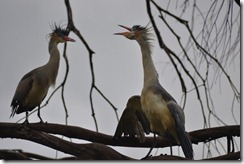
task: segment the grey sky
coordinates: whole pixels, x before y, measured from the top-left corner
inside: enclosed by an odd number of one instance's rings
[[[118,108],[119,118],[123,110],[129,97],[141,93],[143,78],[140,49],[137,43],[118,36],[114,36],[113,33],[118,32],[123,32],[123,29],[117,26],[119,24],[130,26],[137,24],[146,25],[149,20],[146,10],[145,2],[128,0],[116,1],[112,0],[102,1],[91,0],[87,1],[71,0],[71,5],[73,12],[74,23],[95,53],[93,59],[97,87],[103,92],[103,94]],[[0,99],[1,108],[0,117],[0,122],[15,122],[26,115],[23,114],[17,115],[13,118],[9,118],[11,112],[10,103],[18,83],[24,74],[33,69],[46,63],[49,57],[48,48],[48,39],[47,35],[51,32],[50,25],[54,22],[65,24],[67,23],[67,18],[66,9],[63,1],[55,1],[45,0],[39,1],[23,0],[19,1],[13,0],[2,0],[0,3],[0,17],[1,27],[0,34],[1,38],[0,49],[1,58],[0,71],[1,78],[0,83],[1,88]],[[71,33],[70,37],[74,38],[77,42],[68,44],[67,54],[69,59],[70,71],[65,89],[65,97],[69,115],[68,124],[78,126],[92,130],[95,130],[94,122],[91,114],[89,98],[89,93],[91,82],[91,76],[88,55],[88,53],[83,45],[75,35]],[[165,67],[164,63],[168,61],[168,57],[162,53],[155,39],[154,43],[153,58],[160,77],[160,82],[171,95],[180,103],[182,93],[179,81],[172,66],[164,70]],[[106,134],[113,135],[117,125],[117,121],[114,112],[107,102],[94,91],[94,106],[99,127],[99,131]],[[54,96],[46,107],[41,110],[41,114],[43,121],[54,123],[65,124],[65,112],[61,101],[60,90]],[[233,97],[227,97],[231,91],[228,83],[222,82],[220,88],[216,87],[216,102],[215,106],[216,112],[225,121],[229,124],[234,124],[230,111],[231,101],[226,105],[226,101]],[[0,139],[1,149],[23,149],[24,151],[38,153],[51,157],[55,157],[56,151],[27,141],[11,139]],[[188,102],[185,110],[186,120],[186,130],[190,131],[203,128],[202,118],[199,105],[194,94],[189,94],[188,100],[194,99]],[[140,158],[146,154],[149,149],[111,147],[116,149],[120,152],[131,157]],[[239,58],[235,59],[236,66],[228,68],[236,86],[240,87],[240,67]],[[61,56],[61,63],[56,84],[57,87],[63,79],[65,68],[65,63]],[[166,31],[162,34],[167,43],[171,49],[175,44]],[[201,158],[201,152],[195,144],[193,147],[195,152],[196,158]],[[29,122],[37,122],[39,120],[35,113],[29,117]],[[240,109],[237,106],[234,112],[239,122]],[[157,153],[169,153],[169,149],[159,149]],[[63,45],[60,44],[59,49],[62,55]],[[68,156],[59,153],[58,157]],[[190,16],[185,16],[185,19],[190,19]],[[53,89],[49,89],[49,96]],[[172,11],[175,7],[172,3]],[[205,4],[198,5],[203,7]]]

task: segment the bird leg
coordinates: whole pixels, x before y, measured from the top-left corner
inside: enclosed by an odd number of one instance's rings
[[[40,120],[40,123],[43,123],[43,121],[40,115],[40,106],[38,106],[38,113],[37,114]]]
[[[26,110],[26,118],[24,122],[23,121],[22,125],[28,125],[29,124],[28,117],[28,110]]]
[[[169,141],[170,153],[171,157],[173,154],[173,150],[172,147],[174,146],[172,146],[175,140],[171,137],[173,136],[166,136],[166,137]]]
[[[150,154],[155,146],[156,146],[157,142],[156,138],[156,134],[154,132],[154,140],[153,144],[150,149],[146,156],[141,159],[147,159],[145,158],[149,157]]]
[[[170,153],[171,157],[173,154],[172,145],[170,141]]]

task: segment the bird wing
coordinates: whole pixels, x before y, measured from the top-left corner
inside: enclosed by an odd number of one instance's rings
[[[17,111],[18,109],[18,113],[19,113],[23,112],[21,106],[20,102],[24,101],[23,100],[27,95],[31,89],[33,84],[34,79],[33,81],[32,75],[33,71],[32,71],[28,73],[23,76],[19,83],[15,92],[15,94],[12,100],[11,105],[12,109],[12,113],[11,113],[10,117],[13,117],[14,115]]]
[[[167,102],[172,100],[176,102],[172,96],[159,84],[160,85],[153,85],[148,88],[150,90],[155,94],[160,95],[164,101],[165,100]]]
[[[160,85],[156,85],[152,86],[153,91],[155,94],[159,94],[161,95],[163,100],[167,103],[167,107],[171,114],[175,122],[175,129],[179,139],[181,145],[184,153],[187,158],[193,159],[193,153],[192,144],[188,134],[185,130],[185,117],[183,109],[179,106],[172,96]]]
[[[192,144],[188,134],[185,130],[185,120],[183,110],[175,101],[169,101],[167,104],[167,106],[169,110],[172,115],[173,119],[174,117],[176,131],[181,145],[183,151],[186,157],[186,158],[193,159],[193,153]]]
[[[122,114],[115,132],[114,137],[115,139],[122,136],[123,132],[125,136],[135,137],[138,138],[141,143],[143,143],[145,140],[145,136],[144,132],[146,132],[148,134],[150,131],[150,125],[149,121],[146,116],[142,110],[141,105],[140,96],[132,96],[128,101],[125,109]]]
[[[139,109],[137,109],[135,113],[142,126],[142,128],[143,128],[145,133],[148,134],[149,134],[151,130],[150,129],[150,123],[145,114],[142,110],[141,108]]]
[[[127,107],[132,109],[134,111],[133,115],[134,114],[137,118],[139,122],[138,123],[139,125],[140,123],[143,128],[145,133],[148,134],[150,133],[150,123],[147,117],[142,109],[141,100],[141,96],[137,95],[135,95],[130,97],[127,103]]]
[[[118,124],[115,132],[114,137],[116,139],[122,136],[123,132],[124,134],[124,136],[134,137],[138,138],[140,142],[144,142],[145,139],[144,130],[142,126],[138,120],[135,113],[135,109],[127,107],[126,107],[124,111],[123,112]]]

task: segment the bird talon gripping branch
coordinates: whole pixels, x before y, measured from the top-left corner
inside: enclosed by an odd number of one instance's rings
[[[26,120],[20,125],[29,125],[29,121],[27,120]]]

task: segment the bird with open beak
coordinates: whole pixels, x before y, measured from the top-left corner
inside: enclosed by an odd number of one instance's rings
[[[142,109],[150,123],[150,128],[152,133],[157,134],[163,137],[172,138],[176,141],[177,144],[181,145],[183,151],[187,159],[193,159],[193,153],[192,144],[190,138],[188,134],[185,130],[185,116],[183,110],[169,93],[160,85],[157,72],[153,63],[151,55],[152,43],[151,45],[152,35],[150,31],[151,28],[147,26],[143,27],[139,25],[136,25],[131,28],[122,25],[118,25],[128,31],[125,32],[115,33],[115,35],[121,35],[131,40],[136,40],[140,47],[142,55],[142,60],[144,76],[143,88],[141,94],[141,101]],[[153,147],[152,147],[147,155],[149,155]]]

